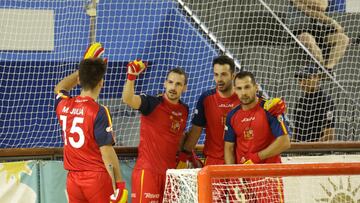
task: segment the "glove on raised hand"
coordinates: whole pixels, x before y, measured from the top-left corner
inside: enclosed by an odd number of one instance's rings
[[[141,59],[137,59],[133,61],[132,61],[127,64],[127,70],[128,68],[127,75],[127,79],[133,81],[131,80],[135,80],[140,73],[144,71],[147,67],[147,63],[142,61]]]
[[[100,58],[103,54],[105,51],[105,49],[103,48],[101,43],[96,42],[92,44],[88,46],[88,47],[84,54],[84,59],[93,58]],[[103,59],[106,64],[107,62],[107,58],[105,58]]]

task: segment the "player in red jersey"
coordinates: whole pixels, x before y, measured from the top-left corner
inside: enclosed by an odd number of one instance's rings
[[[234,77],[235,67],[234,60],[227,56],[223,55],[213,59],[214,79],[217,87],[203,92],[198,101],[197,104],[192,121],[192,126],[190,130],[187,134],[186,140],[184,141],[183,152],[189,155],[188,157],[190,160],[191,151],[197,143],[204,127],[206,134],[203,152],[206,158],[205,165],[217,165],[224,164],[224,131],[226,116],[231,109],[240,104],[240,100],[235,93],[233,88],[232,81]],[[279,100],[273,107],[271,112],[276,116],[285,112],[285,105],[281,100]],[[181,157],[187,157],[181,154]]]
[[[134,93],[135,79],[147,66],[142,62],[138,60],[128,63],[128,76],[124,88],[122,97],[124,102],[134,109],[139,110],[141,114],[140,135],[140,143],[138,147],[138,157],[132,175],[132,203],[162,202],[165,185],[166,175],[166,169],[175,168],[176,162],[176,152],[178,151],[180,142],[184,132],[188,115],[188,106],[180,101],[181,94],[186,91],[187,85],[187,74],[180,68],[176,68],[169,71],[164,85],[165,89],[164,95],[157,96],[145,95],[137,95]]]
[[[281,163],[280,154],[290,147],[289,128],[284,121],[284,116],[280,115],[276,117],[272,116],[268,111],[269,108],[261,98],[257,97],[258,86],[252,73],[244,71],[237,74],[234,79],[234,89],[241,102],[241,106],[239,105],[229,112],[226,120],[225,137],[225,148],[224,152],[226,164],[252,164],[275,163]],[[252,191],[247,193],[247,197],[250,202],[283,202],[282,181],[276,178],[264,183],[259,179],[252,179],[245,179],[247,191]]]
[[[84,203],[108,203],[110,202],[123,203],[127,201],[127,191],[125,188],[125,184],[122,180],[118,158],[112,146],[114,142],[111,117],[108,109],[95,101],[98,97],[103,86],[103,77],[106,71],[106,64],[103,59],[97,57],[104,51],[100,44],[95,42],[87,51],[79,66],[79,70],[66,77],[57,84],[54,90],[57,95],[55,106],[56,113],[63,131],[64,151],[64,167],[68,172],[66,186],[69,199],[69,202]],[[75,97],[71,97],[68,92],[76,86],[79,80],[81,87],[81,94]],[[113,188],[112,181],[116,181],[116,188]]]

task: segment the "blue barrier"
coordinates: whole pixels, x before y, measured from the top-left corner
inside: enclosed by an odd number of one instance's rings
[[[99,4],[97,22],[97,40],[103,43],[109,58],[109,68],[105,79],[106,83],[101,98],[106,95],[107,99],[112,98],[120,98],[123,84],[125,80],[125,66],[127,62],[138,57],[150,62],[150,67],[138,86],[138,90],[150,94],[157,94],[162,88],[166,73],[169,69],[179,66],[184,68],[189,74],[189,87],[183,98],[185,103],[189,103],[190,109],[194,107],[195,101],[204,89],[212,86],[212,58],[217,55],[217,51],[203,36],[182,13],[177,4],[171,1],[152,1],[151,4],[138,0],[125,3],[121,1],[112,3],[110,8],[108,4]],[[83,1],[64,1],[52,3],[42,1],[20,2],[22,3],[5,0],[1,8],[11,8],[34,9],[53,9],[55,14],[55,50],[51,52],[31,51],[0,51],[0,89],[2,93],[0,97],[0,148],[13,147],[60,147],[62,144],[60,136],[60,130],[53,107],[54,103],[53,89],[57,82],[76,68],[88,43],[88,17],[83,10]]]

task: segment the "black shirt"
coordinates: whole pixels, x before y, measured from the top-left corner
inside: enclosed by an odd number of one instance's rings
[[[318,141],[322,136],[322,131],[327,128],[334,128],[334,103],[331,98],[327,95],[320,89],[315,92],[309,93],[305,93],[298,101],[296,105],[294,113],[295,117],[294,122],[295,127],[294,134],[294,138],[299,141]]]

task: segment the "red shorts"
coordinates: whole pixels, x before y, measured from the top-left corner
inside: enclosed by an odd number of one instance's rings
[[[109,203],[110,196],[113,192],[112,183],[111,179],[108,173],[104,171],[105,172],[97,172],[89,171],[79,172],[69,171],[67,175],[66,187],[69,199],[69,203]]]
[[[207,165],[223,165],[225,164],[224,159],[220,159],[208,156],[207,156],[205,160],[205,165],[204,163],[205,167]]]
[[[132,203],[160,203],[162,202],[165,184],[166,178],[166,174],[161,175],[163,174],[154,173],[149,170],[145,169],[134,169],[132,173],[132,192],[131,196],[132,200]]]

